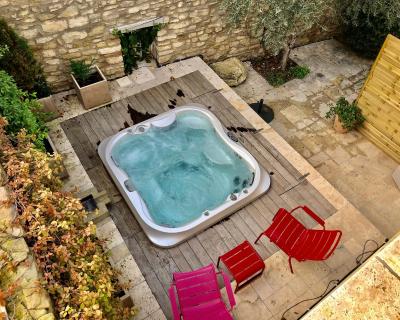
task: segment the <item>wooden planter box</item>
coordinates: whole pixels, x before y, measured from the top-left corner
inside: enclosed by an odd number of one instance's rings
[[[78,82],[72,74],[71,75],[76,92],[80,101],[85,109],[89,109],[109,103],[112,99],[109,89],[109,86],[107,80],[99,68],[95,64],[94,68],[96,72],[100,75],[103,80],[97,82],[92,84],[81,87]]]
[[[57,108],[54,99],[52,95],[49,96],[44,98],[38,99],[38,101],[43,107],[43,111],[46,112],[52,113],[48,120],[50,121],[55,119],[61,116],[61,114]]]

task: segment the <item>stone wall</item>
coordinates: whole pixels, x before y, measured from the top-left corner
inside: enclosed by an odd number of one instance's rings
[[[16,211],[14,207],[6,204],[9,199],[9,193],[5,185],[7,180],[4,171],[0,165],[0,256],[2,259],[0,262],[0,290],[7,291],[11,286],[16,285],[15,291],[8,307],[11,319],[33,320],[53,320],[55,319],[51,302],[49,295],[41,286],[41,276],[36,265],[33,255],[26,243],[23,237],[23,230],[12,222],[16,216]],[[6,260],[13,264],[14,268],[8,269]]]
[[[0,15],[22,35],[26,38],[34,49],[38,58],[43,64],[48,80],[56,91],[71,88],[71,83],[68,72],[70,59],[88,59],[95,58],[97,63],[108,78],[115,78],[123,75],[123,64],[119,39],[110,33],[113,28],[146,20],[157,17],[163,17],[166,25],[159,33],[156,43],[156,54],[159,63],[163,64],[187,57],[201,55],[208,63],[232,56],[236,56],[243,59],[258,55],[262,52],[257,41],[249,37],[245,28],[230,30],[224,22],[224,14],[219,8],[219,0],[193,0],[189,1],[171,0],[18,0],[0,0]],[[303,44],[328,37],[330,32],[315,30],[301,39]]]

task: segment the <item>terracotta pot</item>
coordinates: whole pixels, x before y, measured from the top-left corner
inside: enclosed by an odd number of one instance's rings
[[[345,133],[349,131],[344,127],[343,127],[342,123],[339,118],[337,114],[335,117],[334,124],[334,126],[333,126],[336,132],[341,133]]]
[[[110,92],[109,87],[107,80],[99,68],[95,65],[94,67],[96,72],[101,76],[102,80],[86,86],[82,87],[78,84],[78,82],[72,74],[71,75],[76,92],[80,101],[85,109],[89,109],[109,103],[112,99]]]

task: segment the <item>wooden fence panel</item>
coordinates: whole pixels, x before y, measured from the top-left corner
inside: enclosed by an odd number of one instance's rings
[[[357,104],[362,110],[366,120],[360,132],[397,161],[400,162],[400,40],[392,35],[388,35],[375,62],[374,63],[357,100]]]

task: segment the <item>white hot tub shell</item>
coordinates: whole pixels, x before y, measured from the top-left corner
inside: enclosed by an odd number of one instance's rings
[[[145,121],[123,130],[114,135],[103,140],[98,147],[98,152],[106,168],[138,222],[151,242],[158,246],[167,248],[174,246],[192,237],[208,227],[220,221],[241,208],[263,194],[269,189],[271,182],[269,174],[260,166],[256,160],[240,143],[233,140],[227,135],[227,131],[213,113],[203,106],[198,104],[189,104],[184,106],[176,108]],[[205,211],[201,216],[187,224],[179,227],[168,227],[157,224],[152,218],[145,203],[140,194],[130,182],[128,175],[122,169],[117,166],[111,156],[113,148],[118,141],[127,134],[143,134],[150,126],[159,127],[167,127],[173,124],[178,113],[183,111],[196,111],[206,115],[213,125],[215,130],[224,142],[245,161],[254,173],[254,178],[252,184],[238,193],[234,194],[229,197],[219,206],[211,210]]]

